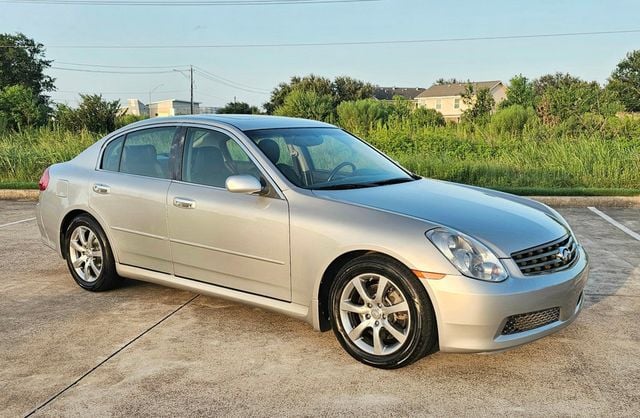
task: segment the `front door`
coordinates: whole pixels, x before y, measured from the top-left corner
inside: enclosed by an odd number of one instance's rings
[[[290,301],[289,214],[287,201],[276,194],[262,195],[236,194],[225,190],[225,178],[235,174],[249,174],[261,178],[261,172],[241,145],[227,133],[209,129],[189,128],[185,136],[180,180],[171,183],[167,197],[169,236],[175,275],[282,300]]]

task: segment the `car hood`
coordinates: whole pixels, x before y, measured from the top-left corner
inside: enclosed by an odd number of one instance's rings
[[[501,258],[509,257],[511,253],[539,245],[556,239],[568,233],[567,229],[547,212],[524,203],[522,198],[516,197],[512,200],[506,195],[489,190],[436,180],[421,179],[415,181],[393,185],[356,189],[327,191],[323,190],[314,190],[316,196],[336,201],[378,209],[421,219],[431,223],[449,227],[478,239],[487,245]]]

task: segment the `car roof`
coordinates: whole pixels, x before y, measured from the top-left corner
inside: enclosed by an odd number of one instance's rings
[[[182,123],[186,122],[215,123],[228,125],[243,131],[266,129],[292,128],[334,127],[336,126],[326,123],[307,119],[277,116],[263,115],[223,114],[204,114],[200,115],[192,115],[168,117],[157,117],[144,120],[128,126],[128,127],[139,126],[152,125],[156,123]]]

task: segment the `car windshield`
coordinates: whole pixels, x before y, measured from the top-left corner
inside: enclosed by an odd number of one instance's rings
[[[411,181],[418,177],[413,177],[386,157],[359,139],[338,128],[287,128],[285,129],[271,129],[247,131],[247,135],[291,182],[300,187],[311,189],[343,189],[371,187]]]

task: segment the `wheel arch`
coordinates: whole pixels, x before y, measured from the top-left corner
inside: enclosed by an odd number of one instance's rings
[[[68,227],[73,220],[74,219],[81,215],[85,215],[91,217],[102,229],[106,235],[114,255],[117,259],[117,254],[115,250],[113,241],[108,231],[105,227],[103,222],[94,214],[91,211],[84,208],[74,208],[66,213],[63,217],[60,223],[58,241],[59,239],[59,245],[60,253],[63,259],[66,259],[65,255],[64,246],[65,234]]]
[[[329,292],[334,279],[341,268],[348,263],[353,260],[364,255],[371,254],[381,255],[397,262],[405,266],[410,272],[411,270],[403,261],[384,252],[373,250],[359,249],[361,250],[353,250],[342,254],[333,260],[324,271],[316,294],[317,299],[318,321],[318,326],[320,331],[327,331],[331,330],[331,323],[329,317]]]

